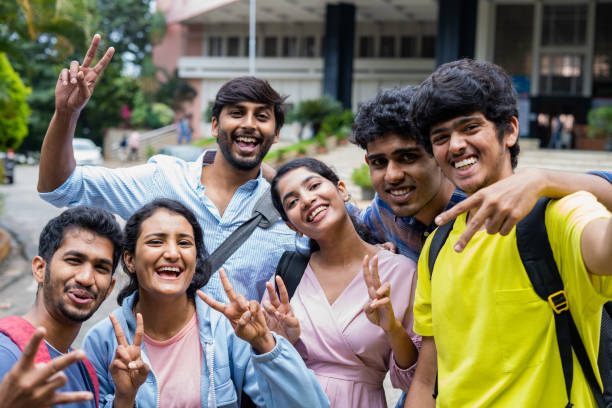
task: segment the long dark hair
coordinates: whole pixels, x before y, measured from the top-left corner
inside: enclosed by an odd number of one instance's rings
[[[306,157],[304,158],[298,158],[284,164],[280,167],[271,183],[271,193],[272,201],[275,207],[285,221],[289,221],[288,217],[283,207],[278,190],[278,184],[281,178],[293,170],[300,168],[305,168],[321,176],[330,181],[337,186],[340,180],[334,171],[324,163],[316,159]],[[375,243],[371,232],[351,214],[348,214],[358,235],[365,241],[369,243]],[[311,252],[320,250],[318,243],[311,238],[309,244]]]
[[[208,254],[204,246],[202,230],[197,220],[191,211],[181,203],[177,201],[169,199],[161,198],[153,201],[140,208],[129,218],[124,228],[124,251],[133,255],[135,254],[136,243],[141,231],[142,223],[149,218],[160,209],[164,209],[170,212],[183,216],[193,228],[196,251],[196,263],[195,272],[190,285],[187,290],[187,296],[194,298],[196,290],[207,284],[211,274],[211,269],[207,258]],[[130,280],[128,284],[122,289],[118,296],[117,300],[120,306],[125,298],[136,292],[135,301],[138,302],[138,289],[139,285],[136,273],[130,273],[122,256],[121,261],[125,273],[129,276]]]

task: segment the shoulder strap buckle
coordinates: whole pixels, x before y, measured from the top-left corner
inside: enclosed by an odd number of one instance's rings
[[[547,300],[550,305],[556,314],[559,314],[565,311],[569,310],[569,306],[565,290],[560,290],[548,296]]]

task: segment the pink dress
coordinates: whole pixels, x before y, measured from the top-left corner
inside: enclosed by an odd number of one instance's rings
[[[388,341],[382,329],[369,321],[362,309],[369,298],[362,273],[357,274],[331,306],[309,264],[291,301],[293,312],[300,321],[301,337],[295,345],[309,368],[313,370],[330,400],[332,408],[357,407],[374,408],[387,406],[382,383],[388,370],[394,387],[407,391],[414,372],[414,366],[401,370],[396,364]],[[379,274],[381,283],[390,282],[392,303],[396,316],[403,324],[415,344],[420,347],[420,337],[412,331],[413,323],[412,309],[416,282],[416,264],[406,257],[382,250],[378,253],[379,261]]]

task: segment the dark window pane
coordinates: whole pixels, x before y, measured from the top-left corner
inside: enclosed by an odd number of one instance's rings
[[[363,36],[359,38],[359,57],[364,58],[370,58],[374,57],[374,37],[370,36]]]
[[[283,37],[282,48],[282,56],[285,57],[295,57],[298,55],[297,42],[297,38],[295,37]]]
[[[411,58],[416,57],[417,53],[416,47],[417,43],[416,37],[411,37],[405,36],[401,38],[401,45],[400,58]]]
[[[302,57],[315,57],[315,38],[310,36],[309,37],[305,37],[301,38],[300,55]]]
[[[595,37],[594,46],[593,77],[593,96],[600,97],[612,97],[612,24],[609,17],[612,16],[612,3],[598,3],[596,7]]]
[[[208,46],[208,56],[221,56],[222,54],[222,39],[221,37],[213,36],[214,37],[209,37]]]
[[[587,5],[544,5],[543,10],[542,35],[542,45],[584,45],[586,37],[586,23]]]
[[[498,5],[496,11],[494,55],[494,62],[502,67],[512,76],[522,76],[526,78],[531,78],[533,30],[533,21],[534,5]]]
[[[229,37],[227,41],[227,56],[239,56],[240,54],[240,38],[238,37]]]
[[[263,56],[266,57],[275,57],[278,55],[277,52],[277,38],[275,37],[265,37],[264,40],[264,47]]]
[[[395,57],[395,38],[391,36],[381,36],[380,41],[380,49],[379,54],[381,58],[391,58]]]
[[[436,39],[435,36],[423,36],[421,42],[421,57],[424,58],[435,58],[435,43]]]

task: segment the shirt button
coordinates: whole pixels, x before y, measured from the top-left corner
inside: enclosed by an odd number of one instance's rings
[[[427,231],[423,233],[424,237],[428,237],[430,233]]]

